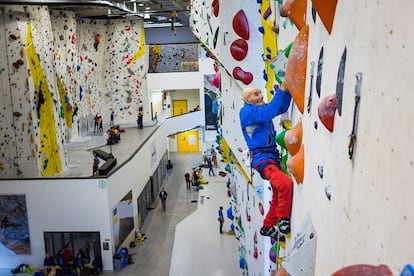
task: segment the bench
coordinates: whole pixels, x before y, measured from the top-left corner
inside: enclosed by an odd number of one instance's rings
[[[107,159],[105,163],[101,166],[98,169],[98,175],[104,175],[108,174],[109,171],[116,166],[117,163],[116,158],[112,157],[112,158]]]
[[[94,151],[93,149],[93,154],[100,158],[101,159],[105,160],[105,161],[111,158],[113,158],[113,155],[110,153],[108,153],[104,151],[99,149],[95,149]]]

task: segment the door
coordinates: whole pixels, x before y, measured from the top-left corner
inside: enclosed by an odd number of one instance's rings
[[[173,100],[173,116],[175,116],[187,113],[188,112],[187,107],[187,100]]]
[[[180,152],[198,152],[199,150],[199,133],[196,129],[192,131],[188,131],[183,133],[177,134],[177,151]]]

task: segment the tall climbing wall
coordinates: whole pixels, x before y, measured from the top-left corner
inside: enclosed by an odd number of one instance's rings
[[[106,108],[113,108],[116,114],[119,114],[119,120],[126,122],[136,122],[138,111],[138,104],[141,99],[143,103],[149,104],[149,97],[147,89],[146,73],[148,69],[148,59],[145,47],[145,41],[143,25],[143,21],[123,20],[111,20],[107,28],[108,42],[105,50],[111,54],[105,54],[105,71],[103,72],[105,76],[105,86],[103,91],[106,91],[104,97],[110,97],[112,106]],[[144,106],[144,121],[150,119],[150,110]]]
[[[49,11],[46,6],[8,6],[2,13],[0,24],[1,54],[0,53],[1,102],[0,121],[2,141],[0,145],[0,177],[29,177],[50,176],[58,174],[65,169],[64,145],[80,132],[93,131],[91,120],[95,114],[103,115],[104,125],[109,124],[110,114],[113,109],[116,115],[116,123],[135,123],[139,101],[149,105],[146,77],[145,39],[142,20],[128,20],[96,21],[77,18],[72,11]],[[144,109],[144,120],[149,118],[149,110]]]
[[[237,190],[235,208],[242,219],[245,238],[241,240],[242,269],[259,276],[260,271],[270,272],[280,264],[292,275],[331,275],[336,271],[353,273],[362,267],[386,275],[399,274],[407,263],[414,259],[412,250],[405,245],[414,243],[411,233],[414,229],[413,213],[409,197],[414,191],[410,181],[414,176],[411,143],[413,137],[411,104],[414,99],[410,89],[414,84],[409,74],[414,59],[412,42],[409,33],[412,20],[409,14],[414,5],[402,0],[394,2],[294,0],[270,1],[270,12],[266,7],[268,1],[193,1],[192,22],[193,31],[215,58],[220,67],[221,109],[221,127],[220,131],[233,157],[229,163],[236,172],[232,172]],[[265,246],[274,245],[272,240],[255,235],[261,225],[256,219],[246,227],[247,215],[243,209],[259,206],[250,201],[259,200],[266,207],[266,196],[245,196],[253,191],[251,187],[262,187],[265,195],[268,187],[260,178],[245,176],[245,171],[250,172],[248,154],[239,129],[238,112],[242,105],[240,94],[245,85],[256,85],[255,80],[262,78],[263,83],[271,78],[266,74],[268,47],[252,48],[250,39],[253,32],[263,32],[262,42],[267,42],[266,25],[274,14],[274,24],[270,29],[275,32],[277,55],[270,51],[270,66],[277,74],[278,81],[284,79],[293,97],[292,107],[286,116],[292,122],[283,125],[286,131],[280,139],[289,173],[295,184],[292,217],[292,231],[278,262],[274,262],[274,256],[267,255]],[[249,241],[263,238],[265,243],[257,242],[258,256],[268,260],[256,261],[254,246]],[[260,72],[252,70],[252,75],[245,73],[253,64]],[[244,70],[235,75],[233,69],[237,66]],[[249,213],[264,218],[258,212],[251,209]],[[230,36],[237,37],[236,42],[225,40]],[[260,58],[250,59],[255,51]],[[278,127],[281,121],[278,117],[274,122]],[[258,263],[265,263],[264,268],[257,267]],[[234,26],[245,26],[249,26],[238,30]],[[225,48],[231,48],[224,57]],[[237,13],[238,19],[235,25],[234,17]],[[259,14],[262,23],[256,22]],[[227,16],[221,16],[224,9]],[[252,185],[245,185],[246,179]],[[253,3],[260,7],[252,8]]]
[[[53,36],[51,25],[50,16],[48,8],[43,6],[30,6],[29,11],[30,18],[26,42],[26,52],[29,60],[30,70],[34,86],[35,92],[37,116],[39,121],[39,136],[40,142],[39,155],[41,163],[41,176],[50,176],[58,173],[62,171],[62,161],[64,157],[63,145],[64,141],[62,124],[64,124],[64,120],[60,120],[64,117],[64,112],[60,103],[61,99],[58,90],[55,66]]]
[[[8,76],[2,84],[2,105],[7,108],[7,113],[2,116],[0,124],[2,129],[3,139],[1,150],[1,167],[0,174],[4,177],[26,177],[49,176],[62,171],[61,160],[62,153],[61,134],[57,128],[59,123],[57,119],[58,111],[55,107],[54,101],[58,100],[55,77],[53,67],[53,49],[50,34],[50,24],[42,25],[48,22],[49,18],[47,10],[39,7],[33,7],[29,9],[11,7],[2,11],[2,34],[4,34],[1,53],[7,53],[2,59],[2,74]],[[43,31],[38,33],[32,32],[38,24],[43,26]],[[32,40],[37,35],[38,40]]]
[[[241,244],[239,251],[240,259],[240,268],[247,273],[254,275],[264,275],[270,272],[275,264],[276,260],[268,258],[272,247],[259,233],[261,222],[269,205],[269,199],[271,195],[269,184],[261,179],[257,174],[253,175],[249,165],[249,157],[246,152],[246,146],[239,125],[238,113],[243,103],[241,99],[241,91],[248,86],[256,86],[262,89],[264,96],[271,99],[276,81],[274,74],[270,67],[271,61],[277,54],[277,42],[275,38],[275,32],[271,29],[275,16],[270,5],[271,1],[215,1],[193,1],[193,8],[191,18],[193,32],[200,40],[206,48],[210,56],[216,59],[221,80],[219,84],[221,108],[221,129],[224,143],[220,143],[221,150],[226,149],[231,157],[227,162],[234,165],[236,169],[231,175],[237,186],[237,195],[233,200],[233,206],[238,211],[238,222],[243,225],[238,228],[242,229],[240,238]]]

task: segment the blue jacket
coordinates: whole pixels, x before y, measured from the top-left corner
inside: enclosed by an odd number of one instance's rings
[[[240,110],[239,114],[241,125],[243,135],[251,154],[252,162],[252,167],[256,168],[261,173],[267,160],[271,160],[278,161],[278,154],[276,142],[276,131],[275,131],[272,119],[278,115],[285,113],[288,109],[290,105],[291,97],[290,93],[280,90],[278,87],[275,94],[270,102],[264,105],[254,105],[246,103],[244,105]]]

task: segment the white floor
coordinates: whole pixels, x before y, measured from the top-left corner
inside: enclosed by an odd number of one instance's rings
[[[177,225],[176,230],[169,276],[174,276],[178,275],[183,276],[203,275],[204,276],[222,276],[241,275],[241,271],[238,267],[238,243],[233,235],[219,233],[219,224],[217,218],[218,207],[223,206],[225,211],[229,204],[229,200],[225,195],[226,190],[225,181],[217,176],[213,177],[207,177],[209,184],[203,186],[206,187],[199,192],[199,203],[196,211]],[[229,228],[230,222],[227,218],[223,227],[226,233]]]
[[[216,169],[216,176],[209,176],[207,170],[203,170],[203,175],[209,182],[203,189],[197,192],[193,190],[187,190],[184,179],[185,172],[190,171],[194,167],[200,165],[201,153],[171,153],[170,156],[173,162],[174,166],[167,176],[165,186],[168,195],[166,212],[162,211],[159,200],[147,217],[141,230],[146,234],[147,238],[144,242],[138,242],[136,248],[130,249],[135,264],[130,264],[121,271],[105,271],[102,275],[122,275],[131,276],[135,275],[150,276],[234,276],[242,275],[243,271],[239,267],[238,243],[235,236],[227,233],[231,223],[226,217],[223,229],[224,233],[220,235],[217,212],[219,207],[223,205],[224,211],[228,208],[231,199],[227,196],[226,177],[217,176],[220,169]]]

